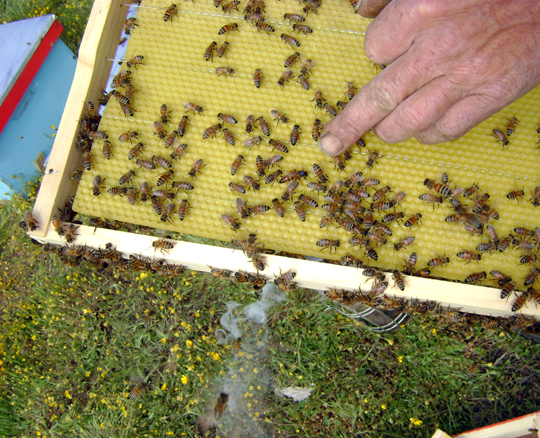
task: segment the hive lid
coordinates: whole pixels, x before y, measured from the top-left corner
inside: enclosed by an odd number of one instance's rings
[[[55,15],[51,14],[46,16],[36,17],[0,25],[0,57],[4,60],[0,65],[0,105],[1,105],[38,47],[52,25],[55,19]]]

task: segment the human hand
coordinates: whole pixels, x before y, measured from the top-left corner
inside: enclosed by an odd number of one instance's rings
[[[355,143],[357,139],[371,129],[383,142],[396,143],[415,136],[423,144],[435,144],[459,138],[479,123],[525,94],[540,83],[540,0],[458,0],[450,2],[439,0],[364,0],[359,9],[360,13],[372,3],[372,14],[378,17],[368,26],[363,47],[370,60],[377,64],[386,64],[387,68],[364,86],[342,112],[325,127],[319,144],[323,152],[332,155],[341,154]]]

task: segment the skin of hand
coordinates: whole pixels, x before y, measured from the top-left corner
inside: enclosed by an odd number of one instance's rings
[[[415,136],[422,144],[436,144],[459,138],[475,126],[528,92],[540,83],[540,0],[391,0],[363,0],[358,9],[377,17],[368,25],[363,46],[369,59],[377,64],[386,64],[386,68],[362,88],[345,109],[324,128],[319,144],[322,151],[330,155],[339,155],[345,151],[370,129],[385,143],[396,143]]]

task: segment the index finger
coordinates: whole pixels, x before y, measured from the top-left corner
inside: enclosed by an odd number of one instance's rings
[[[362,88],[358,93],[346,106],[343,111],[325,126],[319,141],[319,147],[325,153],[331,155],[339,155],[351,147],[358,139],[389,114],[406,98],[420,88],[431,81],[437,76],[437,72],[426,65],[415,56],[415,47],[389,66]]]

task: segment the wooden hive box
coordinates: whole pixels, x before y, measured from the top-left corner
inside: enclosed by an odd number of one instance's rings
[[[81,47],[74,81],[33,212],[34,216],[40,224],[40,228],[29,234],[36,241],[65,245],[65,240],[58,235],[51,223],[51,217],[77,192],[77,182],[70,179],[71,173],[81,166],[81,153],[75,148],[80,120],[86,111],[84,102],[97,102],[102,88],[106,85],[122,31],[128,9],[121,0],[95,0]],[[84,226],[77,228],[76,244],[99,249],[111,242],[127,258],[131,255],[152,259],[163,258],[169,263],[184,265],[191,269],[208,272],[209,266],[236,271],[241,270],[257,273],[252,264],[242,252],[226,248],[180,241],[168,252],[155,251],[151,244],[158,238],[120,231]],[[441,305],[466,312],[498,317],[511,315],[511,301],[500,300],[500,288],[473,285],[437,279],[407,276],[405,291],[390,287],[386,291],[386,295],[423,301],[433,300]],[[275,255],[267,255],[268,267],[261,273],[270,279],[290,270],[296,272],[295,281],[302,287],[324,290],[332,288],[351,290],[370,287],[362,286],[368,279],[357,268]],[[469,169],[459,165],[459,161],[469,157],[456,152],[444,166],[437,155],[419,158],[391,155],[392,146],[384,146],[377,139],[371,138],[372,144],[384,149],[387,160],[399,160],[410,173],[402,178],[422,188],[423,178],[434,178],[434,172],[417,177],[423,164],[438,168],[439,174],[447,168],[455,170],[455,174],[464,175]],[[493,142],[486,133],[485,126],[454,147],[467,151],[471,144],[481,138],[490,148]],[[400,269],[404,261],[400,252],[383,267],[388,270]],[[520,311],[526,317],[540,317],[540,309],[531,303]],[[472,175],[487,183],[494,178],[492,172],[482,170]],[[513,208],[517,213],[509,215],[511,219],[532,207],[525,201]],[[521,109],[522,131],[526,122],[531,127],[534,123],[534,116],[526,117],[526,110]],[[536,170],[533,162],[525,158],[529,165],[524,175],[533,175]],[[538,213],[528,216],[526,225],[533,227],[538,217]],[[166,5],[161,9],[150,3],[162,21]],[[520,183],[537,184],[535,178],[523,176]],[[492,146],[498,148],[493,154],[495,160],[504,157],[500,146]],[[441,233],[433,231],[430,238],[435,245]],[[356,152],[355,160],[364,159],[368,152]],[[392,245],[382,251],[390,257],[394,254]],[[339,0],[326,0],[331,11]],[[196,12],[196,16],[212,17],[210,12]],[[333,35],[344,33],[338,29],[326,28]],[[409,142],[414,152],[423,146]],[[315,246],[306,255],[317,255]],[[327,78],[322,67],[319,78]],[[203,40],[200,45],[205,48],[209,41]],[[308,136],[309,129],[303,126],[304,135]],[[223,236],[204,236],[226,240]],[[313,89],[305,100],[311,101]],[[412,201],[411,205],[416,206],[421,201]],[[227,235],[233,238],[236,234],[231,231]],[[332,258],[338,259],[344,254],[340,253]],[[445,248],[441,248],[439,254],[445,254]],[[312,243],[326,234],[321,233]],[[317,223],[314,218],[309,218],[312,224]],[[510,177],[503,172],[496,175]],[[520,266],[520,274],[527,268]],[[530,105],[530,99],[521,105]],[[504,116],[499,116],[498,121],[505,120]],[[321,154],[321,160],[329,160]],[[312,148],[311,154],[319,153]],[[245,70],[241,76],[248,76]],[[221,20],[225,16],[217,14]],[[396,178],[402,177],[399,171]],[[531,133],[527,138],[530,143]]]

